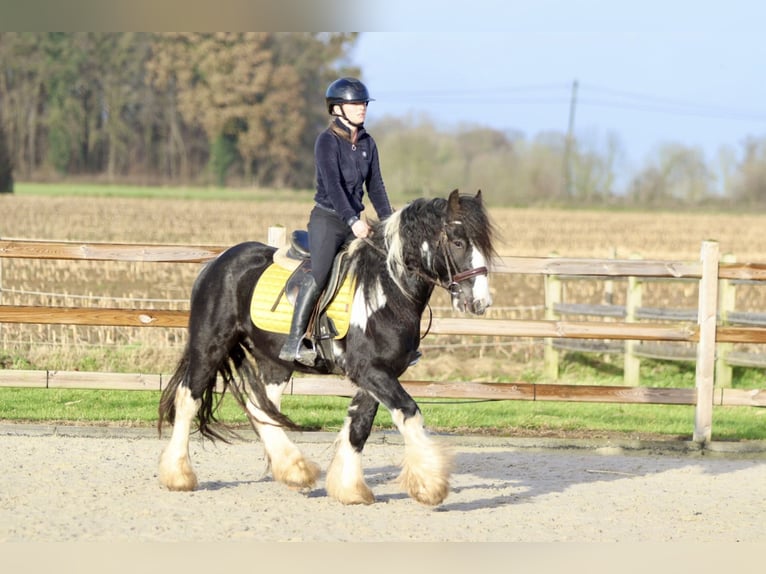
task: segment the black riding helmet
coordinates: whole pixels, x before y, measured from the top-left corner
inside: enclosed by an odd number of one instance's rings
[[[370,101],[374,101],[374,99],[369,97],[369,93],[366,87],[360,80],[350,77],[344,77],[332,82],[327,89],[325,98],[328,109],[328,113],[332,114],[333,105],[352,103],[366,103]]]

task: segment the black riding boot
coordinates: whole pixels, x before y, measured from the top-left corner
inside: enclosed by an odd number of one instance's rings
[[[304,279],[301,285],[295,301],[292,321],[289,335],[279,354],[279,359],[290,362],[295,361],[308,366],[314,366],[317,354],[313,347],[306,346],[303,342],[307,326],[315,304],[319,296],[320,292],[312,275],[308,273]]]

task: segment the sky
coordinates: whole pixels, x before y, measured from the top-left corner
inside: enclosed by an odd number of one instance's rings
[[[666,142],[700,148],[708,161],[714,162],[721,146],[731,146],[740,156],[747,137],[766,138],[766,41],[763,30],[766,19],[766,3],[751,1],[649,0],[626,2],[615,0],[474,0],[458,12],[451,11],[442,0],[387,0],[385,11],[375,12],[376,31],[362,32],[351,55],[351,63],[360,66],[363,79],[376,101],[369,106],[368,124],[387,115],[416,118],[424,114],[441,126],[479,125],[522,133],[528,140],[550,130],[566,134],[571,119],[575,138],[596,150],[605,149],[609,137],[617,137],[623,152],[623,169],[640,170]]]
[[[74,0],[75,9],[54,0],[29,0],[24,3],[0,3],[0,28],[20,30],[50,27],[54,29],[136,30],[203,29],[219,30],[356,31],[361,33],[349,61],[362,68],[362,77],[376,100],[368,113],[368,124],[388,115],[416,118],[424,114],[442,127],[487,126],[533,138],[550,131],[566,133],[571,122],[578,144],[601,153],[613,137],[624,154],[619,168],[624,173],[642,170],[664,144],[676,143],[701,149],[708,164],[716,162],[718,152],[724,145],[741,157],[747,138],[766,138],[766,3],[755,0],[483,0],[456,2],[441,0],[301,0],[217,0],[192,11],[176,9],[181,0],[160,7],[148,0],[116,0],[112,3]]]

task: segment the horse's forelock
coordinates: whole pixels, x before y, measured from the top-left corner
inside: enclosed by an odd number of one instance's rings
[[[460,196],[460,219],[466,233],[471,241],[489,262],[495,254],[494,241],[495,230],[482,201],[477,198],[469,196]]]

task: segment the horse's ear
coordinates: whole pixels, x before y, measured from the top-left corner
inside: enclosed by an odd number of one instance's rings
[[[450,220],[458,217],[460,212],[459,195],[459,189],[454,189],[450,194],[448,200],[448,206],[447,215]]]
[[[479,189],[476,194],[475,198],[480,204],[482,201],[482,199],[481,190]]]

